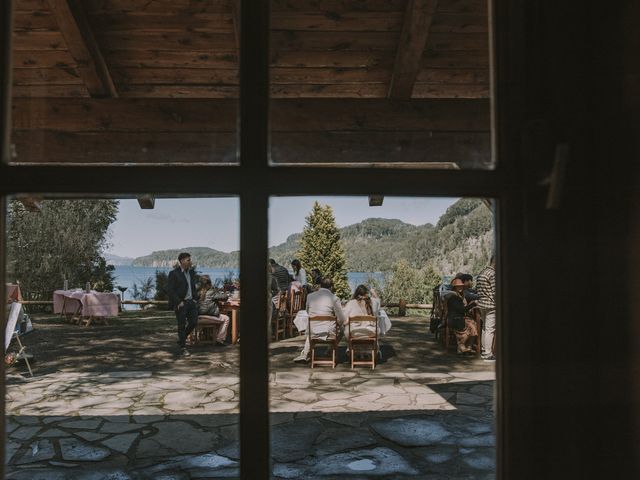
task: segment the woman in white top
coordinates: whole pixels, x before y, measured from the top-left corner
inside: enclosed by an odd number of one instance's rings
[[[368,288],[364,285],[359,285],[355,290],[352,299],[347,303],[343,309],[346,318],[345,323],[350,323],[350,331],[353,336],[364,335],[368,336],[373,332],[371,324],[366,322],[351,322],[350,317],[366,315],[373,316],[378,319],[380,307],[380,299],[371,296]]]
[[[299,282],[304,289],[307,284],[306,272],[301,266],[301,262],[295,258],[291,263],[293,268],[294,276],[294,281]]]

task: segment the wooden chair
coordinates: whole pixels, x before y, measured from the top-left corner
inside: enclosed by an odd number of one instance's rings
[[[275,341],[279,341],[281,335],[284,340],[285,337],[288,312],[287,307],[287,295],[286,291],[279,293],[278,304],[276,308],[276,315],[272,318],[273,326],[273,332]]]
[[[218,331],[222,322],[218,317],[206,315],[199,315],[198,318],[196,327],[190,334],[189,338],[192,345],[201,344],[215,344]]]
[[[350,317],[348,325],[348,346],[351,356],[351,368],[357,365],[362,365],[371,366],[371,370],[375,368],[375,363],[378,350],[378,326],[377,317],[366,315],[364,316],[356,316]],[[360,328],[366,329],[367,334],[363,335],[362,334],[354,335],[352,329],[352,323],[357,323]],[[356,353],[361,353],[370,354],[370,359],[364,360],[356,360]]]
[[[295,327],[293,321],[295,318],[298,311],[302,310],[305,304],[306,300],[306,293],[304,289],[295,291],[290,299],[289,306],[288,314],[286,322],[286,329],[289,337],[293,337],[293,332]]]
[[[441,343],[443,343],[447,352],[448,352],[450,344],[457,345],[457,343],[453,329],[449,327],[448,320],[448,310],[447,303],[443,301],[442,312],[442,320],[444,325],[442,329],[442,336],[440,339]]]
[[[310,343],[311,361],[311,368],[313,368],[317,365],[330,365],[334,369],[336,365],[338,341],[339,342],[337,318],[334,316],[315,316],[309,318],[307,330],[307,335]],[[313,324],[320,322],[334,322],[328,329],[323,331],[329,332],[326,338],[318,337],[314,337],[313,333],[314,329]],[[315,348],[319,346],[329,347],[331,354],[330,358],[326,357],[318,359],[316,357]]]

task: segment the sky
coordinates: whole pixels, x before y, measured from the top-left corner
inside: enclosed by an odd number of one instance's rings
[[[127,257],[135,257],[149,254],[154,251],[199,246],[204,246],[227,252],[239,250],[239,198],[207,198],[175,199],[157,198],[153,210],[141,210],[136,199],[120,200],[118,218],[110,227],[110,246],[105,250],[109,253]],[[332,206],[338,227],[344,227],[374,217],[396,219],[415,225],[435,222],[457,198],[445,198],[385,197],[382,207],[369,207],[367,197],[335,197],[272,197],[270,202],[269,219],[269,246],[277,245],[284,242],[289,235],[302,231],[305,221],[315,200]]]

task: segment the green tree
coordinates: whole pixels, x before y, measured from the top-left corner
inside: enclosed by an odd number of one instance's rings
[[[343,299],[350,297],[350,291],[347,279],[346,262],[345,252],[340,240],[340,233],[336,225],[332,207],[315,202],[311,212],[306,218],[306,223],[300,241],[300,247],[297,256],[308,273],[313,268],[319,269],[324,276],[330,276],[333,281],[336,294]]]
[[[111,291],[113,287],[113,269],[108,267],[101,254],[107,243],[108,226],[116,219],[118,202],[113,200],[44,200],[40,212],[27,211],[20,201],[11,201],[8,210],[8,255],[7,262],[8,278],[20,281],[23,292],[28,300],[50,299],[53,291],[62,288],[65,278],[71,287],[83,287],[88,281],[96,288]]]
[[[155,291],[154,300],[160,301],[164,301],[168,300],[168,289],[167,291],[168,283],[168,272],[161,270],[155,270]],[[168,309],[168,306],[165,308]]]
[[[440,282],[440,276],[429,266],[419,269],[412,268],[406,260],[401,260],[394,265],[393,270],[387,276],[382,294],[382,300],[387,303],[395,303],[402,299],[406,300],[409,303],[431,303],[432,288]]]
[[[148,301],[154,291],[154,277],[148,277],[145,279],[140,281],[140,285],[134,282],[132,289],[132,296],[135,300],[139,300]]]

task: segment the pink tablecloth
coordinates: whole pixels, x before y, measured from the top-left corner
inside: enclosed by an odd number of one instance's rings
[[[79,303],[82,307],[80,312],[81,316],[104,317],[118,316],[119,296],[114,293],[105,293],[93,291],[87,293],[81,290],[56,290],[53,294],[54,313],[67,313],[71,314],[76,313]]]
[[[7,299],[8,303],[15,302],[22,302],[22,297],[19,285],[15,284],[11,284],[7,283],[6,285]]]

